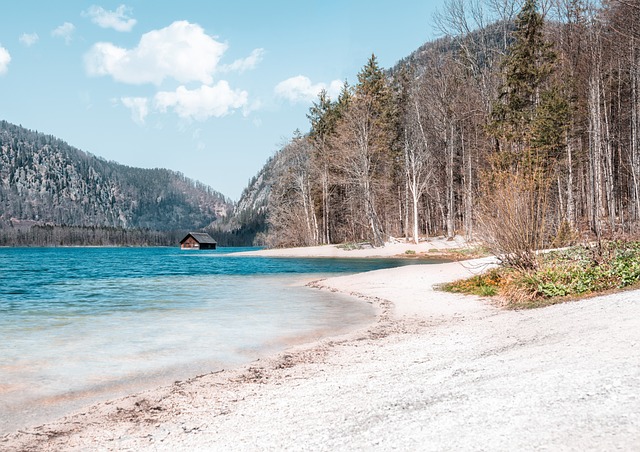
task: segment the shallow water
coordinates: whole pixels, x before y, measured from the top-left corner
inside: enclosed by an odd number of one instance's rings
[[[370,305],[343,296],[312,290],[295,283],[301,280],[337,273],[358,272],[407,264],[405,260],[285,259],[227,256],[230,250],[187,252],[169,248],[19,248],[0,250],[0,433],[52,419],[98,400],[251,361],[266,353],[281,349],[300,337],[313,338],[361,326],[371,321],[374,315]]]

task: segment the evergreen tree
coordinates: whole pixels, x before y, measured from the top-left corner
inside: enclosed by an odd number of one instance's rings
[[[391,150],[391,140],[396,126],[395,120],[393,96],[388,78],[378,64],[377,57],[373,54],[358,74],[358,84],[355,88],[355,95],[361,103],[362,101],[371,109],[372,119],[383,134],[380,135],[383,140],[379,146],[389,151]]]
[[[335,110],[337,118],[340,118],[348,107],[351,101],[353,95],[351,87],[346,80],[342,87],[335,106]]]
[[[523,151],[533,139],[534,124],[540,108],[547,109],[554,104],[558,106],[558,95],[553,96],[542,94],[547,88],[547,83],[553,70],[557,58],[551,44],[546,41],[543,34],[544,22],[538,10],[537,0],[526,0],[524,5],[516,20],[513,42],[503,63],[504,80],[499,100],[493,106],[491,129],[494,136],[502,142],[501,150]]]
[[[309,119],[311,127],[310,132],[310,137],[323,136],[329,129],[329,116],[332,109],[332,103],[325,89],[322,89],[318,95],[318,100],[311,105],[307,118]]]

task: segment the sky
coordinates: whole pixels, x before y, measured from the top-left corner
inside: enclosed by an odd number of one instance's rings
[[[63,2],[24,0],[3,5],[0,21],[0,119],[57,137],[86,152],[130,166],[175,169],[237,201],[248,182],[297,129],[304,133],[310,129],[306,114],[322,88],[335,98],[344,80],[354,85],[359,71],[373,52],[382,67],[389,68],[428,40],[438,37],[432,16],[443,0],[342,0],[273,0],[269,1],[227,0],[132,0],[125,2],[67,0]]]

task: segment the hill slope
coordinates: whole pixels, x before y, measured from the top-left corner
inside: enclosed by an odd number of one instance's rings
[[[8,224],[18,221],[34,221],[59,225],[138,228],[158,230],[192,229],[204,227],[227,213],[233,205],[224,196],[205,185],[187,178],[180,173],[164,169],[147,169],[135,168],[104,160],[75,148],[54,137],[29,130],[0,120],[0,223]]]

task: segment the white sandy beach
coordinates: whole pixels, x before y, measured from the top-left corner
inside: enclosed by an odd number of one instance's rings
[[[7,450],[430,450],[638,450],[640,446],[640,291],[631,291],[535,310],[506,312],[483,300],[434,291],[432,285],[479,272],[491,259],[471,261],[425,266],[411,266],[334,278],[312,284],[320,290],[340,291],[368,300],[379,308],[378,322],[361,331],[297,347],[242,368],[200,376],[162,388],[95,405],[85,411],[44,426],[33,427],[0,438],[0,449]]]
[[[418,255],[422,253],[444,251],[463,248],[468,246],[467,241],[461,236],[457,236],[450,240],[440,237],[422,241],[418,244],[406,242],[402,239],[387,244],[383,247],[374,248],[372,247],[364,247],[361,249],[345,249],[344,247],[333,245],[327,245],[307,247],[271,249],[255,251],[247,251],[234,254],[241,256],[291,257],[320,257],[343,258],[366,258],[385,257],[406,256],[406,251],[411,251]]]

